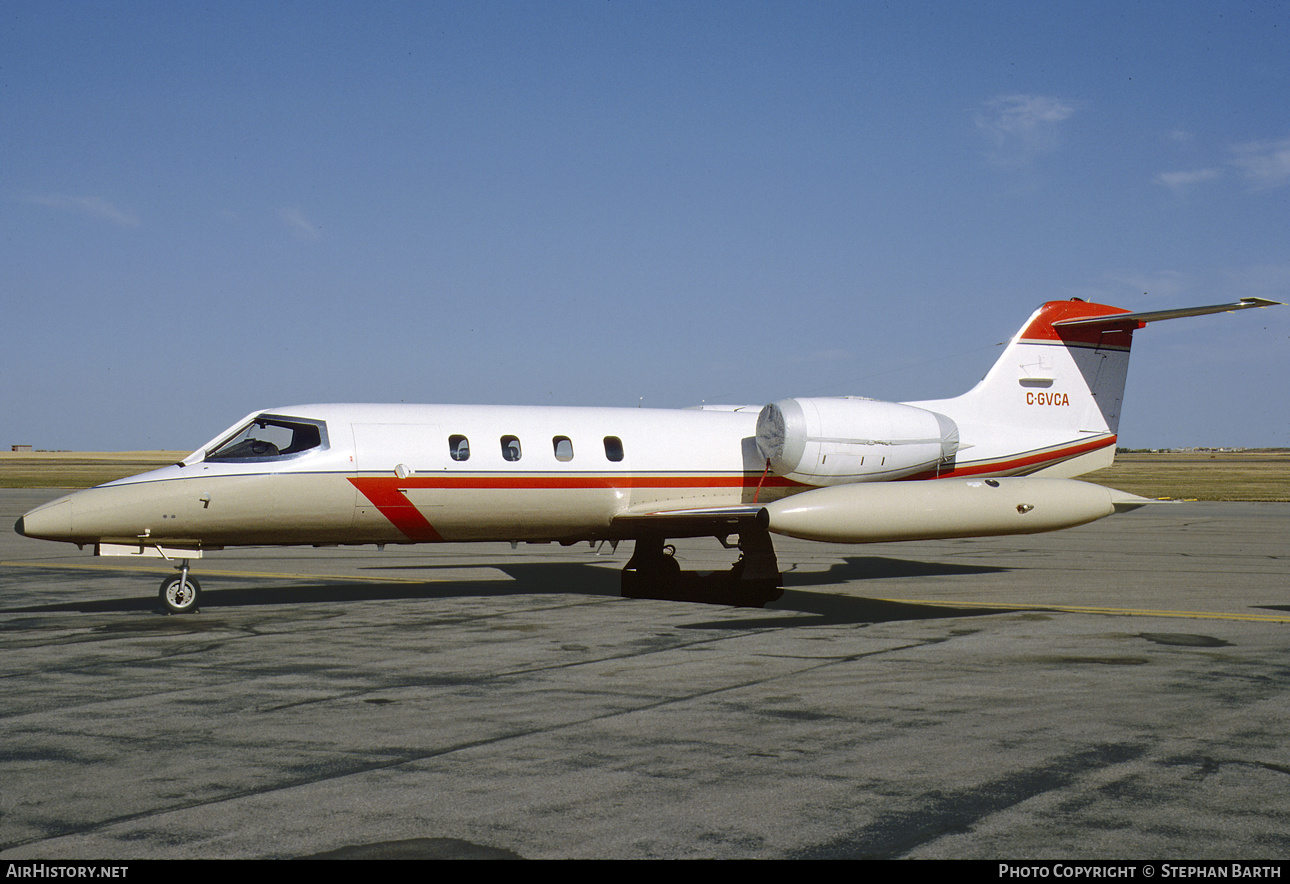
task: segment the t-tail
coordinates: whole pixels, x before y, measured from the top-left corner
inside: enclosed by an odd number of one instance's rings
[[[1134,313],[1120,308],[1077,300],[1047,302],[1039,308],[1013,338],[985,377],[971,391],[952,399],[907,403],[948,417],[959,429],[959,444],[953,463],[937,469],[936,477],[1042,475],[1050,477],[1073,477],[1113,463],[1133,333],[1149,322],[1275,305],[1279,302],[1248,297],[1236,303],[1160,311]]]

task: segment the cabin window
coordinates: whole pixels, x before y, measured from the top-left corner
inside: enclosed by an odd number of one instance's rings
[[[464,435],[454,434],[449,437],[449,448],[452,459],[456,461],[465,461],[469,459],[470,453],[469,441]]]
[[[266,415],[262,415],[255,418],[205,455],[206,461],[260,461],[292,456],[316,449],[326,448],[325,424],[319,422]]]
[[[521,460],[521,449],[520,442],[516,436],[510,435],[501,437],[501,443],[502,455],[505,460],[514,462]]]
[[[621,462],[624,458],[624,451],[622,442],[620,438],[615,436],[608,436],[604,438],[604,446],[607,459],[612,462]]]
[[[570,438],[563,436],[557,436],[553,438],[554,455],[557,460],[563,462],[567,462],[573,460],[573,446]]]

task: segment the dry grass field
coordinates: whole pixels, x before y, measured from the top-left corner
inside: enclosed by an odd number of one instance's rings
[[[1159,498],[1241,501],[1290,501],[1290,449],[1268,451],[1127,453],[1118,455],[1112,467],[1085,475],[1082,479],[1148,497]]]
[[[1081,477],[1090,481],[1151,498],[1163,497],[1181,499],[1267,501],[1290,501],[1290,450],[1252,452],[1183,452],[1119,454],[1113,467]],[[46,452],[24,453],[0,452],[0,487],[51,487],[84,488],[179,461],[189,453],[176,451],[138,451],[130,452]]]
[[[0,452],[0,487],[10,488],[21,487],[30,488],[45,487],[84,488],[176,463],[191,452],[167,451],[129,451],[124,452]]]

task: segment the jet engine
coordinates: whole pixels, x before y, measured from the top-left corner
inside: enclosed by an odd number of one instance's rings
[[[960,441],[957,425],[947,416],[914,406],[855,397],[786,399],[764,406],[758,417],[756,438],[757,448],[775,474],[810,485],[834,485],[896,479],[927,471],[938,471],[953,462]]]

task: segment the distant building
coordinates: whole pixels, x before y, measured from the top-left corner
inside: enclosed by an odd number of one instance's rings
[[[33,446],[28,444],[25,445],[21,444],[15,444],[11,446],[11,452],[33,452]]]

